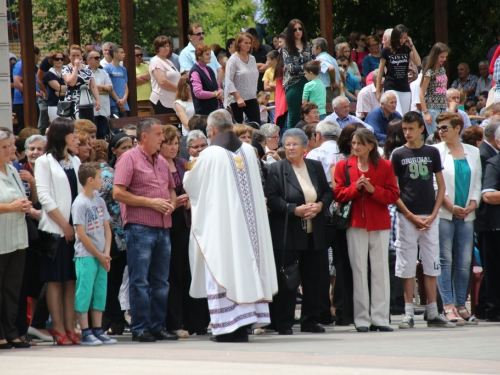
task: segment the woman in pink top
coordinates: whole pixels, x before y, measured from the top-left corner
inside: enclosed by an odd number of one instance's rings
[[[151,77],[152,92],[150,98],[156,115],[161,114],[175,113],[173,107],[177,85],[181,75],[175,67],[167,58],[173,47],[172,41],[167,36],[159,36],[154,40],[153,47],[157,56],[151,58],[149,70]]]

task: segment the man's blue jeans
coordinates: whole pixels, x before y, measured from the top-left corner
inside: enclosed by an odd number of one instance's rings
[[[129,278],[131,318],[132,317],[131,327],[133,333],[139,333],[146,330],[153,333],[164,329],[167,310],[167,301],[169,289],[168,281],[171,252],[169,229],[129,223],[125,228],[125,233],[127,240],[127,255]]]
[[[120,112],[119,108],[116,106],[111,106],[110,109],[111,114],[111,118],[114,118],[113,114],[114,116],[115,114],[118,118],[122,118],[127,117],[127,113],[125,112]]]
[[[465,306],[471,266],[473,247],[473,221],[464,221],[464,219],[453,218],[452,220],[443,219],[441,218],[439,222],[439,235],[441,275],[437,279],[438,288],[442,299],[443,305],[455,304],[455,306]]]

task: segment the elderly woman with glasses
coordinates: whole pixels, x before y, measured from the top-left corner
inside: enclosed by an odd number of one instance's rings
[[[0,349],[23,348],[29,348],[30,344],[20,340],[16,322],[19,298],[22,284],[25,259],[25,250],[28,246],[28,235],[25,217],[31,210],[32,206],[25,193],[21,179],[16,169],[10,164],[11,158],[11,131],[0,130],[0,231],[4,238],[0,244]]]
[[[319,324],[319,303],[322,293],[328,298],[328,288],[322,288],[322,273],[328,274],[328,263],[327,244],[324,209],[328,208],[333,198],[332,191],[329,186],[321,162],[303,158],[308,139],[301,129],[288,129],[283,136],[286,158],[270,166],[265,188],[265,193],[271,213],[269,219],[276,263],[278,274],[281,267],[286,268],[298,260],[303,291],[301,322],[301,332],[323,333],[325,329]],[[287,289],[280,277],[278,280],[279,292],[274,298],[270,307],[272,327],[282,335],[292,335],[293,331],[296,291]],[[282,259],[284,251],[284,263]]]
[[[278,149],[279,145],[280,138],[279,134],[280,128],[276,125],[267,123],[263,125],[260,129],[264,134],[266,138],[266,142],[265,153],[266,159],[262,159],[268,164],[281,160],[279,156],[276,151]]]
[[[192,130],[188,135],[186,143],[188,152],[190,156],[190,160],[199,156],[200,152],[207,148],[208,146],[207,138],[206,137],[201,130]]]
[[[444,200],[439,212],[439,237],[441,274],[437,280],[438,287],[447,319],[459,325],[470,324],[474,325],[478,323],[475,317],[468,312],[465,306],[467,296],[473,249],[475,210],[481,196],[481,183],[482,171],[479,148],[460,142],[460,134],[463,128],[463,120],[461,116],[455,113],[446,112],[436,117],[437,128],[442,142],[434,146],[439,150],[443,167],[443,173],[446,189]]]

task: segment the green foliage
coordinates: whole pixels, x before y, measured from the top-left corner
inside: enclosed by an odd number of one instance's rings
[[[175,0],[134,0],[135,29],[135,43],[143,46],[148,49],[152,49],[152,43],[155,37],[162,34],[170,36],[178,35],[177,28],[177,12]],[[91,42],[91,32],[94,28],[103,32],[103,41],[121,42],[120,5],[119,0],[80,0],[79,5],[81,40],[82,45]],[[47,49],[51,49],[67,47],[68,43],[68,29],[66,0],[33,0],[33,25],[39,25],[39,32],[37,37],[48,43]]]
[[[349,0],[332,0],[333,4],[333,28],[335,37],[342,35],[348,38],[351,31],[357,30],[370,34],[375,32],[379,28],[384,29],[389,28],[401,23],[407,27],[421,57],[427,55],[435,41],[434,0]],[[496,42],[496,31],[499,27],[498,18],[500,11],[500,2],[496,0],[483,0],[472,3],[464,0],[447,0],[448,8],[448,21],[449,45],[452,51],[449,57],[449,72],[451,80],[456,78],[456,66],[463,61],[468,62],[474,75],[478,73],[477,63],[485,58],[488,51]],[[269,0],[265,2],[266,13],[269,21],[268,32],[275,33],[281,33],[291,19],[298,18],[304,23],[310,39],[320,35],[320,20],[318,0]]]
[[[251,0],[189,0],[189,6],[190,22],[195,23],[200,23],[207,34],[205,37],[205,44],[209,45],[215,43],[219,44],[224,48],[225,42],[228,38],[234,37],[244,28],[255,26],[251,17],[255,8],[251,3]]]

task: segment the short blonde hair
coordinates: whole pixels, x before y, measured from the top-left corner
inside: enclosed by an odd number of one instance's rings
[[[80,119],[75,121],[75,130],[76,130],[91,134],[92,133],[96,133],[97,129],[96,125],[89,120],[87,119]]]
[[[253,128],[247,125],[242,124],[238,124],[233,126],[233,132],[239,137],[244,134],[249,133],[251,138],[253,134]]]

